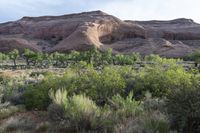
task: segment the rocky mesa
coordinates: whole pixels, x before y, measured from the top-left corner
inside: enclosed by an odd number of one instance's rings
[[[123,21],[116,17],[100,11],[94,11],[90,12],[85,12],[76,14],[72,14],[60,16],[25,17],[17,21],[4,23],[0,24],[0,52],[6,52],[15,48],[22,50],[25,48],[29,48],[36,51],[47,52],[52,52],[56,51],[63,52],[67,52],[72,50],[76,50],[80,51],[89,49],[91,46],[95,46],[102,50],[109,48],[112,48],[115,53],[127,53],[138,52],[144,55],[149,54],[158,54],[167,57],[182,57],[192,52],[200,47],[200,24],[196,23],[192,20],[183,18],[167,21],[133,21],[129,20]]]

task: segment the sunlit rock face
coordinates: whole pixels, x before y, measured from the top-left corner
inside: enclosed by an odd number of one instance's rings
[[[67,52],[73,50],[84,51],[95,45],[98,49],[104,50],[111,47],[115,53],[127,53],[138,52],[144,55],[149,54],[157,54],[168,57],[182,57],[192,52],[200,47],[200,25],[196,23],[192,20],[183,18],[169,21],[123,21],[115,17],[100,11],[93,11],[91,12],[85,12],[77,14],[72,14],[60,16],[25,17],[17,21],[0,24],[0,51],[6,52],[16,48],[22,50],[25,48],[29,48],[35,51],[50,52],[58,51],[61,52]]]

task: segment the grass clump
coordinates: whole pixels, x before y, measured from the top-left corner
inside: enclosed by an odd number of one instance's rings
[[[3,119],[13,115],[14,114],[18,112],[24,111],[24,107],[22,106],[14,106],[9,104],[11,103],[3,103],[5,104],[0,104],[0,119]]]

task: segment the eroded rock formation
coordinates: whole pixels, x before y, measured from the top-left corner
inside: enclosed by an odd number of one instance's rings
[[[169,57],[182,57],[200,47],[200,25],[189,19],[179,19],[168,21],[123,21],[115,17],[100,11],[95,11],[91,12],[83,12],[83,13],[58,16],[29,17],[24,17],[17,21],[0,24],[0,51],[9,51],[15,48],[22,50],[25,48],[29,48],[36,51],[51,52],[55,51],[64,52],[75,50],[86,50],[94,45],[101,49],[112,48],[115,52],[126,53],[139,52],[142,54],[158,54]]]

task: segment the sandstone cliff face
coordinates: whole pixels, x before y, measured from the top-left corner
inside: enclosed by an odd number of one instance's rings
[[[115,17],[100,11],[95,11],[91,12],[85,12],[83,13],[58,16],[30,17],[25,17],[17,21],[0,24],[0,51],[9,51],[15,48],[22,50],[25,48],[29,48],[36,51],[51,52],[57,51],[61,52],[65,52],[73,50],[86,50],[94,45],[100,49],[113,48],[114,52],[126,53],[139,52],[142,54],[152,54],[150,53],[158,54],[169,57],[181,57],[191,52],[200,47],[200,25],[189,19],[178,19],[170,21],[123,21]]]

